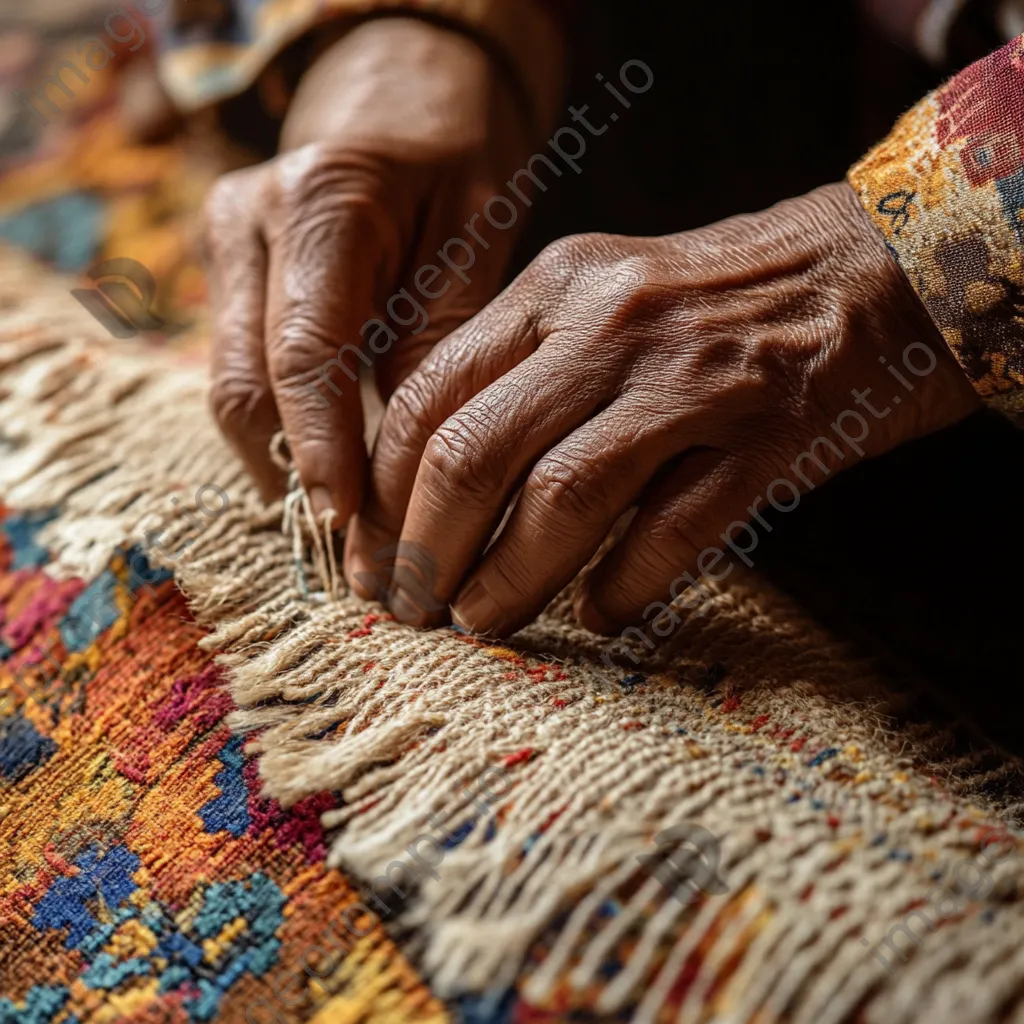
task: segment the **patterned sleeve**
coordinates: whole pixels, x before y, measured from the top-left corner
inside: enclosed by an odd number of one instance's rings
[[[235,96],[247,89],[290,44],[319,26],[380,13],[409,13],[462,27],[488,44],[514,72],[538,123],[547,124],[553,115],[563,63],[561,21],[572,0],[169,0],[142,0],[153,15],[160,45],[159,72],[167,92],[180,109],[189,112]]]
[[[1024,414],[1024,39],[1023,35],[957,75],[905,114],[888,137],[850,170],[848,178],[976,389],[987,401],[1019,421]]]

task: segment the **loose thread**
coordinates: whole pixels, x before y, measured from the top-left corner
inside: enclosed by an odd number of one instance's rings
[[[339,516],[332,507],[323,511],[318,522],[310,499],[292,462],[283,432],[279,431],[273,438],[270,445],[271,460],[288,475],[287,493],[283,502],[282,533],[291,539],[293,564],[298,588],[303,598],[321,603],[337,600],[342,589],[335,551],[332,524]],[[307,544],[304,535],[307,530],[311,540],[313,564],[320,582],[320,591],[311,590],[306,567]]]

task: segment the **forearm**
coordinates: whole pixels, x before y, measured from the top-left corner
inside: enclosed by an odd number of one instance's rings
[[[355,28],[368,17],[405,14],[446,26],[471,36],[505,67],[520,92],[528,116],[539,126],[550,124],[560,95],[563,67],[564,15],[557,13],[567,6],[550,0],[431,0],[430,4],[408,0],[264,0],[256,5],[230,0],[227,14],[206,15],[203,8],[178,7],[174,12],[160,8],[160,75],[169,94],[186,113],[243,93],[273,66],[295,41],[313,32],[324,33],[325,41],[333,43],[338,34]],[[291,76],[284,76],[283,89],[292,87]]]

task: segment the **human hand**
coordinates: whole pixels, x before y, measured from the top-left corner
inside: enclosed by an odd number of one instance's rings
[[[622,513],[640,506],[622,538],[585,577],[575,610],[583,626],[607,633],[634,622],[685,572],[725,578],[701,553],[757,515],[773,492],[783,507],[836,470],[952,423],[976,409],[979,400],[847,184],[836,184],[755,214],[660,239],[586,234],[554,243],[486,309],[440,344],[392,396],[375,448],[367,503],[352,523],[345,556],[350,583],[369,568],[374,548],[400,536],[399,549],[428,550],[435,568],[435,598],[475,632],[507,635],[530,621],[589,561]],[[422,625],[436,620],[397,588],[389,600],[396,617]],[[496,543],[488,543],[517,491],[516,504]]]
[[[262,165],[225,175],[215,186],[206,204],[206,239],[215,340],[211,403],[218,422],[268,499],[281,495],[285,480],[268,455],[270,439],[283,426],[296,467],[318,514],[332,507],[341,526],[361,503],[367,464],[358,376],[359,364],[373,362],[377,387],[385,400],[436,341],[479,310],[498,289],[516,232],[493,230],[478,214],[529,148],[530,134],[511,85],[484,50],[458,33],[415,19],[384,18],[362,23],[326,52],[304,78],[284,124],[281,155]],[[438,260],[437,251],[456,235],[467,245],[469,221],[487,245],[475,241],[472,275],[417,273]],[[470,264],[469,254],[450,247],[453,263]],[[360,333],[373,317],[381,322]]]

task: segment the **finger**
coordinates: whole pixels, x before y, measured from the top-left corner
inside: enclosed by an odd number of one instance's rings
[[[641,501],[641,508],[623,538],[599,563],[584,582],[575,608],[580,623],[595,632],[608,634],[632,624],[657,618],[656,611],[691,587],[696,587],[702,574],[712,581],[723,579],[735,569],[736,555],[722,535],[738,536],[739,526],[757,512],[755,478],[743,471],[735,457],[713,449],[691,450]],[[707,592],[699,589],[694,591],[694,602],[705,598]]]
[[[284,492],[285,478],[269,457],[269,444],[280,423],[264,354],[264,324],[266,293],[266,251],[258,223],[263,172],[248,170],[225,176],[212,188],[204,209],[204,244],[213,331],[211,407],[221,430],[241,457],[265,500],[272,500]]]
[[[269,255],[266,328],[266,351],[271,383],[294,463],[318,516],[330,507],[336,514],[335,523],[342,526],[361,503],[367,459],[364,441],[359,376],[361,367],[372,365],[359,329],[373,317],[375,283],[382,271],[378,264],[383,226],[375,222],[374,208],[334,184],[323,192],[294,185],[279,225],[267,233]]]
[[[477,191],[461,181],[440,186],[422,230],[420,244],[409,265],[415,268],[405,282],[406,299],[397,293],[392,298],[399,325],[396,329],[406,335],[381,356],[375,369],[378,392],[385,403],[399,386],[418,366],[435,345],[482,310],[499,291],[514,242],[514,234],[494,228],[476,214],[478,240],[446,239],[450,225],[470,223],[476,213]],[[449,262],[442,260],[439,254],[442,249]]]
[[[514,286],[435,347],[420,365],[391,396],[374,447],[366,498],[351,526],[346,542],[346,577],[350,585],[365,597],[377,596],[379,588],[367,587],[366,580],[379,579],[386,570],[374,553],[397,544],[419,464],[429,439],[443,422],[485,388],[527,358],[537,348],[538,338],[524,305],[507,300]]]
[[[543,455],[591,417],[598,406],[611,398],[609,387],[614,385],[614,375],[580,364],[577,345],[566,339],[552,340],[467,403],[437,429],[425,446],[402,529],[401,542],[429,552],[437,567],[435,596],[445,609],[496,530],[514,494],[531,468]],[[400,620],[423,624],[425,620],[399,587],[390,599],[391,610]]]
[[[691,442],[686,424],[659,423],[652,417],[638,428],[637,412],[618,401],[568,436],[537,461],[529,475],[503,532],[459,592],[452,610],[453,620],[473,632],[507,636],[531,621],[591,559],[618,519],[634,502],[665,460]]]

